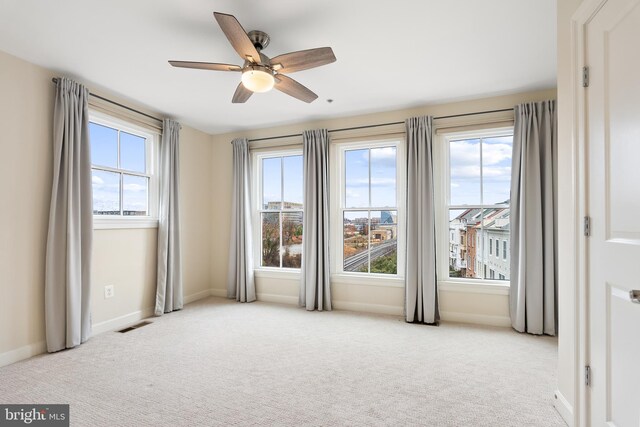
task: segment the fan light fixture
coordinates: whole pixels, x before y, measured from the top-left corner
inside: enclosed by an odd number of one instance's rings
[[[237,84],[232,100],[234,104],[247,102],[254,92],[266,92],[274,89],[307,103],[312,103],[319,96],[292,78],[287,74],[322,66],[337,61],[331,47],[323,47],[286,53],[270,58],[261,52],[266,48],[270,41],[269,35],[262,31],[254,30],[247,33],[235,17],[231,15],[218,12],[213,12],[214,16],[222,31],[240,57],[244,61],[242,65],[192,61],[181,61],[169,60],[170,64],[175,67],[228,72],[241,72],[241,82]]]
[[[243,71],[241,80],[245,88],[246,88],[253,92],[267,92],[273,88],[275,82],[273,74],[268,68],[260,66],[249,66]]]

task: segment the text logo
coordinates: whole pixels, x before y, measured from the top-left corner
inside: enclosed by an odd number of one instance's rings
[[[42,404],[13,404],[11,405],[0,405],[0,427],[28,426],[49,427],[69,427],[69,404],[54,404],[50,405]]]

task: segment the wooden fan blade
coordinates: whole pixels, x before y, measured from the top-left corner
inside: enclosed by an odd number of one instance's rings
[[[282,92],[305,102],[310,103],[317,99],[318,95],[296,81],[284,75],[279,74],[275,76],[275,83],[274,87]]]
[[[232,99],[232,103],[244,103],[252,96],[253,92],[243,86],[242,82],[241,82],[236,89]]]
[[[177,67],[196,69],[210,70],[221,71],[241,71],[241,67],[231,64],[211,63],[205,62],[179,61],[171,60],[167,62],[169,62],[172,66]]]
[[[222,30],[224,32],[230,43],[243,60],[250,60],[251,62],[260,63],[260,55],[249,38],[246,32],[235,17],[232,15],[214,12],[214,16]]]
[[[280,73],[290,73],[325,65],[336,61],[335,55],[330,47],[325,47],[321,48],[317,48],[293,52],[277,56],[271,59],[272,66],[273,64]],[[280,64],[282,68],[278,69],[276,64]]]

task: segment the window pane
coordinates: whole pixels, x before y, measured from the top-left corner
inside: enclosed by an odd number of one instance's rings
[[[93,165],[117,168],[118,142],[118,131],[114,129],[94,123],[90,122],[89,126],[91,149],[91,160]]]
[[[483,200],[484,205],[508,203],[510,196],[512,153],[512,136],[489,138],[484,139],[482,148]]]
[[[120,215],[120,174],[116,173],[92,169],[92,176],[93,202],[93,211],[94,215]]]
[[[480,139],[469,139],[471,140],[454,141],[450,141],[450,205],[477,205],[481,204],[480,151]]]
[[[369,149],[363,149],[359,150],[351,150],[345,151],[345,207],[349,208],[358,207],[366,207],[370,206],[369,201]]]
[[[494,279],[499,278],[501,274],[507,281],[510,276],[510,265],[509,256],[505,257],[505,248],[509,247],[510,234],[509,229],[509,218],[510,212],[509,208],[491,208],[485,209],[483,233],[485,237],[485,242],[492,242],[492,246],[487,249],[488,255],[484,257],[485,270],[484,275],[485,278],[491,278],[491,270],[494,271]]]
[[[369,228],[368,219],[368,212],[348,212],[344,212],[343,225],[343,256],[344,260],[343,267],[343,271],[368,271],[368,256],[367,252],[368,244],[368,232]]]
[[[302,221],[303,217],[302,212],[282,212],[282,227],[283,255],[282,266],[286,268],[301,268],[302,250],[303,228]]]
[[[385,147],[379,148],[371,149],[371,206],[376,207],[395,207],[397,203],[396,200],[396,147]]]
[[[285,209],[302,209],[303,205],[303,156],[288,156],[283,158],[283,187],[284,192],[283,199],[283,204]]]
[[[280,234],[279,213],[275,212],[273,213],[262,213],[262,266],[271,267],[280,267]]]
[[[469,258],[474,258],[476,253],[470,242],[476,239],[473,228],[475,223],[479,223],[480,216],[476,216],[482,210],[478,209],[449,209],[449,277],[474,277],[472,273],[471,276],[467,270],[474,270],[468,264]]]
[[[282,157],[278,157],[276,158],[267,158],[262,160],[262,176],[263,198],[263,209],[276,210],[281,208],[281,184],[282,186],[281,177]]]
[[[148,215],[148,178],[123,174],[123,190],[122,194],[123,212],[123,216],[144,216]]]
[[[370,273],[397,274],[397,211],[372,211],[370,215],[371,219],[370,244]]]
[[[146,173],[146,164],[145,145],[146,139],[141,137],[124,132],[120,132],[120,168],[123,169],[142,173]]]

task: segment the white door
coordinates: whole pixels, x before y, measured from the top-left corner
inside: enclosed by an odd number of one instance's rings
[[[591,367],[590,410],[591,426],[640,427],[640,301],[631,294],[634,289],[640,290],[640,0],[608,0],[586,26],[586,61],[589,68],[589,86],[587,90],[587,148],[588,178],[587,187],[588,213],[591,218],[591,237],[587,238],[588,258],[590,351],[588,359]]]

